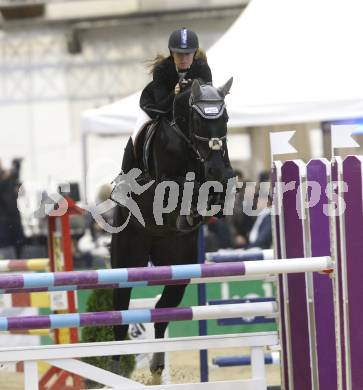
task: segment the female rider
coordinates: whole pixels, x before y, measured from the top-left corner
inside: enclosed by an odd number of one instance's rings
[[[211,71],[207,63],[205,52],[199,48],[198,36],[192,31],[184,28],[175,31],[170,34],[168,46],[170,54],[168,57],[158,55],[152,63],[152,68],[153,80],[144,90],[141,96],[140,102],[140,106],[152,119],[159,113],[165,114],[170,117],[174,98],[189,81],[197,78],[201,78],[206,82],[212,82],[212,76]]]
[[[211,71],[208,65],[205,52],[199,48],[199,42],[198,37],[195,32],[184,27],[171,33],[168,43],[169,52],[169,56],[157,55],[151,64],[151,72],[154,79],[143,89],[140,99],[140,110],[134,130],[133,134],[126,147],[123,160],[122,167],[123,172],[126,172],[135,166],[134,147],[135,141],[139,132],[147,122],[158,117],[163,116],[172,121],[172,109],[175,96],[193,79],[199,78],[206,82],[212,82],[212,76]]]

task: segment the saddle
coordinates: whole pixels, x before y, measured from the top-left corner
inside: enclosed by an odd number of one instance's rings
[[[160,119],[159,118],[153,119],[145,124],[139,132],[134,142],[133,148],[134,152],[134,156],[138,162],[139,167],[143,172],[143,177],[150,178],[149,159],[150,159],[151,149],[152,142],[156,131],[160,123]]]

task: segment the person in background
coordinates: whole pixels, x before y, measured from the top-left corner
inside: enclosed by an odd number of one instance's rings
[[[21,220],[21,218],[17,203],[18,195],[20,184],[21,159],[13,159],[11,168],[8,170],[4,170],[0,164],[0,248],[12,248],[15,254],[6,257],[21,258],[22,252],[25,242],[25,237]]]
[[[261,249],[270,249],[272,244],[272,235],[271,212],[271,200],[268,194],[259,194],[257,201],[257,210],[259,210],[259,213],[255,221],[249,234],[249,243],[244,247],[247,248],[257,247]]]
[[[6,188],[5,181],[8,175],[8,174],[3,167],[1,160],[0,161],[0,257],[2,252],[1,248],[7,247],[8,242],[7,233],[7,223],[6,204],[4,198],[4,194],[6,190]]]
[[[255,198],[256,210],[258,211],[258,215],[255,221],[249,234],[249,244],[243,247],[248,248],[256,247],[262,249],[267,249],[271,248],[272,244],[272,231],[271,212],[272,200],[270,194],[270,185],[266,186],[266,184],[270,182],[270,175],[268,171],[262,171],[259,176],[259,184],[257,185]],[[264,186],[260,185],[265,182]]]
[[[215,218],[209,223],[204,226],[205,250],[207,252],[213,252],[221,249],[232,248],[232,239],[230,229],[226,218],[218,218],[220,219]]]
[[[106,263],[105,259],[109,259],[109,246],[111,238],[109,233],[104,230],[94,219],[90,212],[85,212],[85,223],[86,227],[84,235],[79,239],[77,247],[80,253],[81,262],[85,264],[86,268],[89,269],[96,265],[99,267],[100,263],[104,267],[109,267],[109,263]],[[99,187],[96,198],[96,205],[104,202],[109,199],[112,191],[112,187],[111,184],[104,184]],[[108,211],[103,213],[102,216],[106,223],[112,226],[113,224],[113,208]]]
[[[251,205],[252,209],[252,204],[254,200],[254,193],[251,192],[251,188],[245,186],[246,180],[242,171],[237,169],[236,168],[235,173],[237,177],[238,182],[244,183],[242,187],[238,193],[236,193],[235,204],[232,215],[226,217],[229,227],[231,234],[231,247],[235,248],[239,248],[243,246],[248,244],[248,237],[253,225],[256,218],[245,213],[243,206],[245,202]]]

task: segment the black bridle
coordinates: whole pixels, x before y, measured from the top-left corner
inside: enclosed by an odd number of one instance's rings
[[[220,151],[224,156],[225,150],[223,147],[223,142],[226,141],[227,136],[225,135],[221,137],[212,137],[210,138],[197,135],[193,119],[193,113],[197,113],[201,117],[208,120],[217,119],[223,115],[226,107],[225,103],[223,99],[199,99],[195,101],[191,96],[189,100],[189,138],[185,135],[176,122],[175,117],[175,111],[173,106],[173,120],[170,124],[175,133],[186,142],[196,155],[197,159],[203,164],[209,157],[212,151]],[[199,141],[207,143],[209,148],[208,152],[205,156],[198,148],[197,141]]]

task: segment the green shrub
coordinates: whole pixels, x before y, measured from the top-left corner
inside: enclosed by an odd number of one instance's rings
[[[97,289],[92,291],[87,301],[86,308],[87,312],[97,312],[113,310],[112,299],[112,289]],[[84,327],[82,330],[82,342],[91,342],[114,341],[113,329],[112,326],[100,326],[98,327]],[[135,367],[135,355],[122,355],[120,361],[120,375],[126,377],[130,377]],[[89,357],[81,359],[85,362],[106,370],[110,370],[112,363],[112,356],[101,356],[99,357]],[[86,381],[87,388],[96,388],[98,385],[91,381]]]

